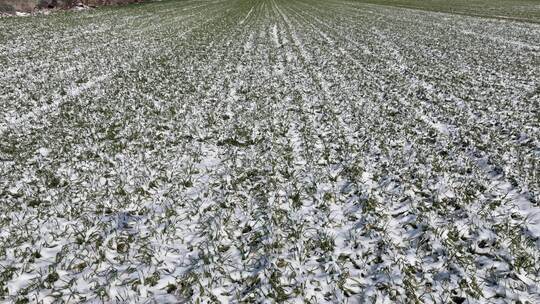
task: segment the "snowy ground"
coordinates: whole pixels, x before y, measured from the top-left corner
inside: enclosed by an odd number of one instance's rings
[[[27,18],[1,18],[0,28],[0,302],[179,302],[274,302],[395,303],[540,303],[540,24],[416,10],[341,0],[264,0],[192,1],[147,4]]]

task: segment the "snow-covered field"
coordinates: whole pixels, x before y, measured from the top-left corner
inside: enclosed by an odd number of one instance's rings
[[[137,5],[34,17],[0,19],[0,302],[174,302],[445,303],[540,303],[540,24],[424,11],[341,0],[243,0],[203,1],[193,0]]]

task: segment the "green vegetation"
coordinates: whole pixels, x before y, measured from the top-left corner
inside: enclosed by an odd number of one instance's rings
[[[528,22],[540,23],[540,1],[536,0],[351,0],[366,3],[370,3],[378,5],[384,5],[407,8],[439,12],[462,14],[481,17],[498,18],[523,21]]]

